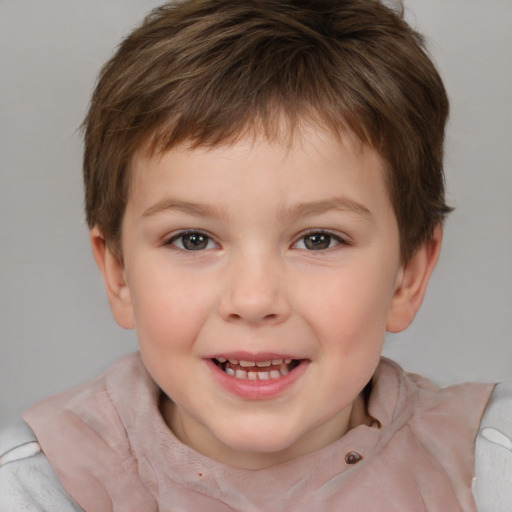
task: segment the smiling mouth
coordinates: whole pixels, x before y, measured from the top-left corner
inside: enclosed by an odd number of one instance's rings
[[[212,359],[215,365],[228,375],[241,380],[264,380],[278,379],[286,375],[294,369],[300,364],[301,360],[293,359],[277,359],[265,361],[249,361],[230,359],[220,357]]]

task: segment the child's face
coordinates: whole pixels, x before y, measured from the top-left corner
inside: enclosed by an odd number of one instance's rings
[[[115,316],[123,327],[136,327],[143,362],[156,382],[175,403],[167,402],[162,409],[166,421],[184,442],[215,459],[248,467],[265,467],[325,446],[347,431],[353,403],[374,372],[403,275],[399,252],[399,230],[386,187],[382,160],[375,151],[346,136],[343,146],[329,133],[310,127],[303,130],[291,147],[262,138],[209,149],[174,148],[159,158],[134,158],[133,180],[122,229],[124,268],[118,268],[119,304],[113,306]]]

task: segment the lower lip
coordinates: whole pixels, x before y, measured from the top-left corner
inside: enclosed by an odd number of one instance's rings
[[[294,385],[294,384],[306,371],[308,364],[306,360],[301,361],[300,364],[287,374],[277,379],[259,380],[239,379],[226,373],[217,366],[213,361],[209,359],[205,361],[212,372],[213,378],[226,390],[230,393],[246,400],[261,400],[273,398],[283,393]]]

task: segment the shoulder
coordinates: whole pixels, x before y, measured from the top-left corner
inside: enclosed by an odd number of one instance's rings
[[[34,434],[27,424],[21,423],[0,428],[0,512],[41,512],[49,510],[56,512],[78,512],[83,511],[66,492],[62,487],[56,475],[42,451]]]
[[[479,512],[509,512],[512,501],[512,382],[497,384],[491,395],[481,421],[480,429],[475,442],[475,476],[473,484],[473,491]]]

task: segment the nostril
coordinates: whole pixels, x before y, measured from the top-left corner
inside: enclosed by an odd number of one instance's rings
[[[258,318],[255,315],[254,318],[250,318],[249,315],[245,316],[237,313],[230,313],[228,317],[229,320],[237,322],[244,319],[250,322],[261,322],[265,323],[269,322],[269,323],[277,321],[280,316],[275,313],[269,313],[268,315],[264,315]]]

